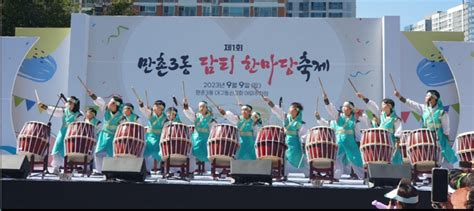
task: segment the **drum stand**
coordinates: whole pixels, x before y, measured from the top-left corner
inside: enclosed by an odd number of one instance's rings
[[[328,168],[317,168],[313,167],[313,161],[310,161],[309,166],[310,164],[310,169],[309,176],[310,180],[329,180],[331,185],[332,183],[336,181],[334,178],[334,161],[331,161],[331,166]],[[324,173],[327,175],[323,176],[319,175],[319,173]]]
[[[198,175],[202,175],[206,172],[205,167],[205,162],[201,161],[196,161],[197,168],[195,172],[197,172]]]
[[[272,163],[272,178],[277,180],[278,181],[282,181],[286,180],[285,175],[285,165],[284,160],[278,160],[276,168]]]
[[[229,170],[230,168],[230,162],[229,165],[218,165],[217,163],[217,159],[213,158],[211,162],[211,173],[214,180],[216,180],[224,175],[228,176],[230,172]],[[216,174],[216,172],[218,168],[222,169],[222,172],[218,174]]]
[[[47,171],[48,173],[48,169],[49,153],[49,143],[48,143],[46,148],[48,149],[48,153],[47,154],[44,158],[43,161],[35,161],[35,156],[33,155],[30,156],[30,176],[31,174],[32,173],[36,173],[41,172],[42,174],[42,178],[43,180],[46,173]],[[37,164],[42,164],[42,169],[38,170],[35,170],[35,165]]]
[[[164,165],[163,164],[162,167],[163,170],[163,166],[164,166],[164,170],[162,172],[162,178],[169,178],[173,176],[170,173],[170,168],[172,167],[176,168],[180,168],[180,177],[183,179],[189,177],[189,168],[190,164],[189,159],[188,157],[186,160],[187,161],[179,165],[172,165],[171,162],[170,158],[169,158],[164,161]]]
[[[75,170],[80,170],[81,168],[78,167],[83,166],[82,168],[82,177],[84,177],[86,173],[89,178],[91,174],[93,169],[93,160],[92,158],[90,162],[87,162],[87,156],[84,156],[84,160],[81,162],[68,161],[68,156],[66,155],[64,159],[64,173],[72,173],[74,169]],[[88,165],[90,168],[90,170],[88,172],[87,167]]]

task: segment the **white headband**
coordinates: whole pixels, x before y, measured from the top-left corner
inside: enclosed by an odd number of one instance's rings
[[[121,104],[121,103],[117,101],[113,98],[110,100],[118,106],[122,105]]]
[[[68,100],[66,101],[70,101],[74,103],[75,104],[78,102],[74,99],[70,97],[66,99]]]
[[[433,97],[434,99],[438,99],[436,95],[434,95],[430,92],[428,92],[427,95],[429,97]]]
[[[241,107],[241,110],[253,110],[251,108],[245,105]]]
[[[348,102],[344,102],[343,107],[348,107],[352,109],[353,110],[354,110],[354,106],[352,105]]]
[[[207,107],[207,103],[203,101],[201,101],[201,103],[200,101],[198,105],[200,106],[198,107],[205,106]]]

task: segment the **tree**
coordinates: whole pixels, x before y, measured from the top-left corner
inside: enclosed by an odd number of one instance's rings
[[[9,36],[14,36],[16,27],[70,27],[71,13],[78,12],[80,6],[72,1],[58,0],[3,0],[2,32],[2,35]]]
[[[129,0],[114,0],[111,5],[107,10],[105,13],[105,15],[118,15],[129,16],[134,15],[133,12],[133,2]]]

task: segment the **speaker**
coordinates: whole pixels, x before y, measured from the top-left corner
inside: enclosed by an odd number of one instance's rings
[[[127,181],[142,182],[146,179],[146,169],[145,162],[143,158],[137,158],[115,157],[106,157],[103,161],[103,167],[102,172],[106,177],[107,180],[118,179]]]
[[[21,178],[26,179],[30,172],[30,163],[25,155],[0,155],[1,159],[0,166],[2,177],[3,178]]]
[[[398,186],[399,182],[402,178],[412,179],[411,166],[409,165],[402,165],[380,164],[368,164],[368,178],[370,183],[369,186],[379,187],[382,186],[388,186],[393,187]]]
[[[258,183],[260,182],[272,184],[272,160],[232,160],[231,163],[231,176],[234,180],[234,184],[239,184]]]

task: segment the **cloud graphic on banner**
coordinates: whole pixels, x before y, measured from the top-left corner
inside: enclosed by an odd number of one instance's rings
[[[369,71],[368,71],[364,73],[360,71],[358,71],[354,74],[350,74],[350,76],[354,78],[360,75],[362,76],[366,76],[367,75],[371,72],[373,71],[371,70]]]
[[[108,36],[107,41],[107,45],[109,44],[111,39],[114,38],[118,38],[121,34],[121,29],[124,30],[129,30],[129,28],[121,25],[120,25],[116,27],[117,31],[117,33],[115,34],[111,34],[113,35]]]
[[[418,65],[416,71],[419,78],[421,82],[427,86],[434,87],[442,86],[447,84],[454,83],[454,79],[450,69],[448,65],[445,61],[431,61],[427,59],[422,59]]]
[[[37,82],[45,82],[50,80],[54,75],[57,69],[57,65],[55,59],[51,56],[47,55],[49,56],[38,58],[34,56],[33,58],[29,59],[25,59],[19,71],[18,76]]]

